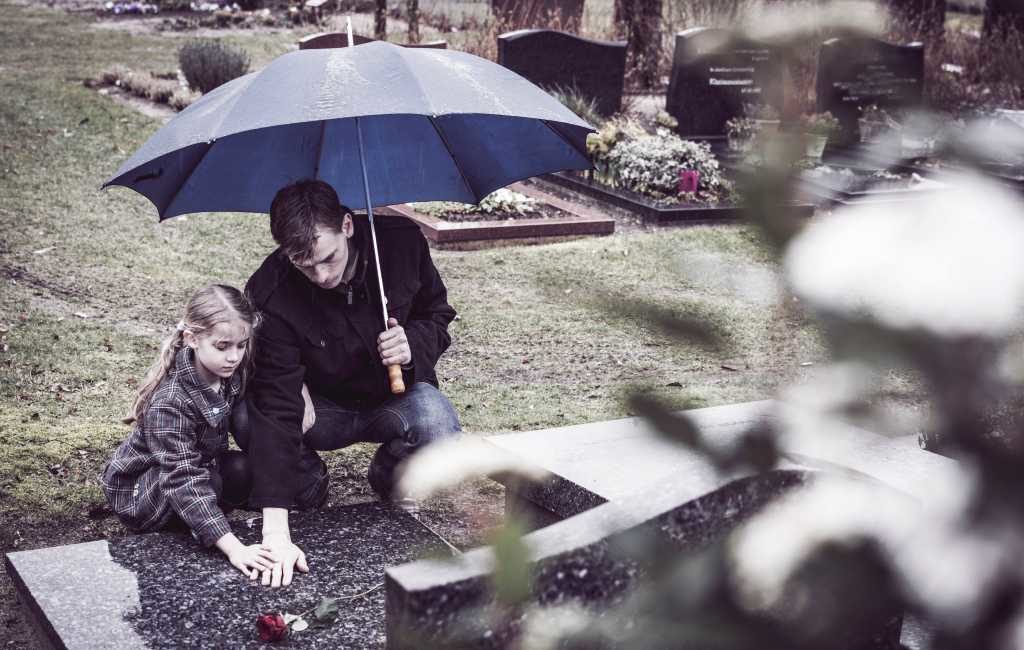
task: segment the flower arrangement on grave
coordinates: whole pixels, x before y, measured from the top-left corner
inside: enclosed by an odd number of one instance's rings
[[[735,151],[745,151],[749,149],[753,143],[758,131],[757,125],[753,119],[745,116],[736,116],[729,119],[725,125],[729,148]]]
[[[678,126],[678,120],[666,111],[662,110],[655,115],[655,122],[658,126],[666,128],[670,130],[675,130]]]
[[[862,142],[869,142],[874,140],[879,136],[889,130],[899,129],[899,123],[885,110],[874,104],[859,107],[858,128]]]
[[[589,134],[586,141],[587,149],[594,167],[592,177],[596,181],[610,185],[614,183],[610,167],[609,154],[620,142],[645,136],[647,132],[641,124],[633,119],[620,116],[606,121],[597,132]]]
[[[827,111],[820,113],[812,113],[803,115],[800,120],[800,124],[804,133],[814,136],[822,136],[828,138],[839,133],[841,127],[838,119],[831,114],[832,113]]]
[[[674,203],[681,200],[704,203],[716,203],[732,195],[732,184],[723,177],[717,160],[706,143],[698,143],[685,140],[665,129],[658,129],[657,133],[621,140],[605,156],[608,173],[607,184],[646,196],[656,200]],[[685,176],[687,180],[682,182],[681,169],[697,173]]]
[[[527,216],[538,211],[536,200],[521,193],[505,188],[501,188],[486,196],[476,205],[457,202],[449,202],[445,201],[410,203],[410,207],[418,212],[443,219],[454,215],[471,214],[478,214],[510,217],[510,218]]]

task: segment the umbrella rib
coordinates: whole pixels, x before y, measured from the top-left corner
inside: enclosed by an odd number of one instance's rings
[[[588,151],[580,151],[573,142],[558,130],[551,125],[548,120],[541,120],[545,126],[570,146],[574,150],[588,160],[591,160]]]
[[[475,191],[470,183],[459,162],[451,148],[447,139],[443,132],[432,116],[428,116],[427,119],[433,127],[444,145],[464,184],[473,198],[477,198],[478,203],[480,196],[478,199]]]
[[[174,202],[191,176],[202,162],[207,154],[213,147],[216,142],[216,138],[207,142],[208,145],[203,152],[198,158],[188,173],[182,176],[183,180],[171,196],[167,204],[167,208],[162,212],[166,213],[167,211]],[[163,214],[159,214],[161,222],[165,218]]]
[[[327,120],[320,120],[320,131],[314,163],[313,179],[317,179],[319,176],[319,172],[322,154],[325,129]]]

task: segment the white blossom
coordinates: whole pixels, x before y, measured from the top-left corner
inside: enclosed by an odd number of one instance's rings
[[[1024,235],[1024,217],[1020,200],[1001,186],[964,173],[946,181],[955,189],[923,195],[920,199],[890,204],[865,204],[845,207],[809,225],[791,244],[784,258],[789,281],[799,295],[818,308],[848,317],[866,316],[894,329],[923,329],[952,337],[970,335],[1003,336],[1019,325],[1024,303],[1024,257],[1020,253]]]

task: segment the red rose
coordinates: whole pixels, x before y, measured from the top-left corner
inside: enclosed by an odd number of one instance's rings
[[[277,613],[270,613],[259,616],[256,620],[257,631],[260,639],[264,642],[276,642],[282,640],[287,634],[287,626],[282,615]]]

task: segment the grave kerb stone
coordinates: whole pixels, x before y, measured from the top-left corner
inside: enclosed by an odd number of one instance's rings
[[[657,535],[682,550],[698,550],[722,537],[780,494],[802,485],[815,471],[785,462],[778,469],[758,475],[741,477],[690,476],[619,502],[605,504],[523,536],[523,540],[529,550],[534,601],[544,606],[574,599],[592,606],[611,603],[627,594],[641,570],[635,563],[613,551],[620,538],[638,533]],[[465,627],[477,608],[487,605],[492,597],[490,581],[495,562],[492,548],[475,549],[451,560],[423,560],[387,569],[387,620],[389,647],[398,650],[451,640],[447,635],[458,626]],[[508,631],[488,627],[486,621],[479,620],[478,647],[503,647]]]

